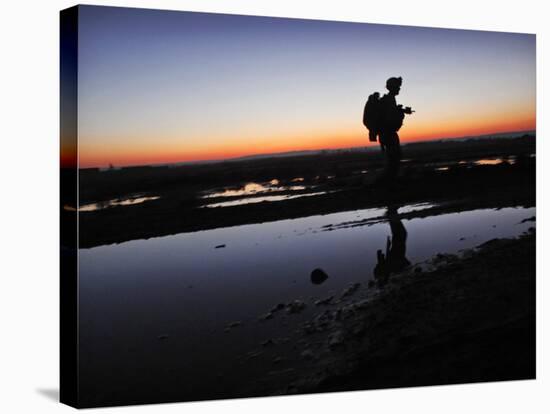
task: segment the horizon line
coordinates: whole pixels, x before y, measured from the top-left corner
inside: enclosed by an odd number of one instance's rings
[[[90,170],[95,169],[102,170],[130,168],[151,167],[160,167],[176,165],[188,165],[206,163],[213,163],[243,160],[249,158],[264,156],[272,156],[297,153],[303,152],[307,153],[311,153],[323,151],[351,150],[353,149],[373,147],[374,146],[369,144],[349,147],[303,149],[266,153],[253,153],[245,155],[241,155],[236,157],[204,159],[200,160],[165,162],[142,164],[130,164],[117,166],[113,163],[108,163],[108,166],[96,166],[82,167],[78,166],[78,170]],[[436,141],[451,140],[470,139],[488,137],[501,135],[518,134],[518,136],[522,134],[536,133],[536,128],[534,129],[511,131],[502,131],[477,135],[456,136],[442,137],[427,139],[417,139],[401,143],[402,146],[420,143],[427,143]]]

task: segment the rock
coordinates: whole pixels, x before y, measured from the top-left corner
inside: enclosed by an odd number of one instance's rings
[[[457,256],[452,254],[446,254],[438,253],[431,261],[433,265],[438,265],[445,264],[457,259]]]
[[[350,296],[356,292],[359,288],[360,287],[360,283],[355,283],[351,285],[343,291],[341,296],[344,297]]]
[[[352,303],[352,304],[347,305],[338,310],[341,311],[342,315],[345,318],[343,319],[348,319],[350,316],[356,312],[356,305]]]
[[[246,358],[247,360],[256,358],[260,356],[265,352],[261,351],[257,351],[255,352],[251,352],[246,355]]]
[[[294,300],[294,301],[286,305],[286,310],[288,314],[294,314],[299,313],[305,309],[306,305],[305,303],[299,300]]]
[[[318,268],[317,268],[312,271],[310,278],[312,283],[317,285],[321,284],[327,280],[328,276],[322,269]]]
[[[330,305],[331,303],[334,298],[334,296],[331,296],[324,299],[321,299],[314,302],[315,306],[317,306]]]
[[[276,357],[275,359],[274,357],[273,364],[279,364],[285,361],[285,359],[281,357]]]
[[[269,340],[266,340],[262,342],[261,341],[261,346],[266,347],[275,345],[275,342],[271,339],[267,339]]]
[[[282,303],[280,303],[276,305],[269,311],[272,313],[276,312],[280,310],[284,309],[285,305]]]
[[[268,312],[268,313],[261,315],[260,314],[259,320],[261,321],[265,321],[273,318],[273,316],[274,316],[272,312]]]
[[[418,272],[416,271],[417,267],[419,269],[418,273],[422,273],[423,272],[428,273],[434,270],[435,270],[435,266],[430,261],[426,261],[426,262],[419,263],[415,265],[415,272]]]

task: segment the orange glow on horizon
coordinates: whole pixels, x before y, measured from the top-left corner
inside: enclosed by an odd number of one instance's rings
[[[256,140],[252,146],[250,139],[235,139],[228,137],[222,145],[216,145],[214,149],[207,146],[191,148],[186,148],[184,143],[180,145],[163,145],[156,143],[136,145],[129,149],[120,147],[110,148],[98,148],[91,146],[79,148],[79,168],[105,167],[112,163],[116,167],[212,160],[219,160],[254,155],[298,151],[346,148],[370,146],[379,144],[369,142],[366,129],[360,126],[353,130],[328,131],[324,133],[311,131],[279,138],[272,137]],[[534,114],[523,114],[503,118],[502,113],[498,118],[495,116],[482,119],[471,119],[468,126],[464,127],[465,119],[452,119],[439,122],[415,122],[414,118],[406,119],[403,127],[399,133],[402,143],[498,133],[502,132],[535,130],[536,126],[536,118]],[[62,151],[61,166],[74,166],[76,160]]]

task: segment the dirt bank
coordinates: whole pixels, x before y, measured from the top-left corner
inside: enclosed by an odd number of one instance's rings
[[[306,339],[296,352],[311,358],[311,364],[285,389],[278,392],[283,394],[429,385],[525,379],[535,379],[535,230],[518,238],[493,240],[459,255],[438,255],[429,262],[414,266],[403,273],[391,276],[386,285],[364,288],[350,300],[325,308],[303,326],[303,334]]]

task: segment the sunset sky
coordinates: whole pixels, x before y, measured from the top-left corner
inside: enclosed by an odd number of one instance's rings
[[[385,92],[385,80],[391,76],[403,76],[403,86],[397,102],[412,106],[417,112],[406,119],[400,134],[402,142],[510,131],[535,129],[535,35],[422,28],[352,23],[84,6],[79,10],[78,105],[79,166],[83,168],[113,164],[117,166],[228,158],[245,155],[296,150],[351,147],[371,145],[361,119],[365,99],[374,91]]]

